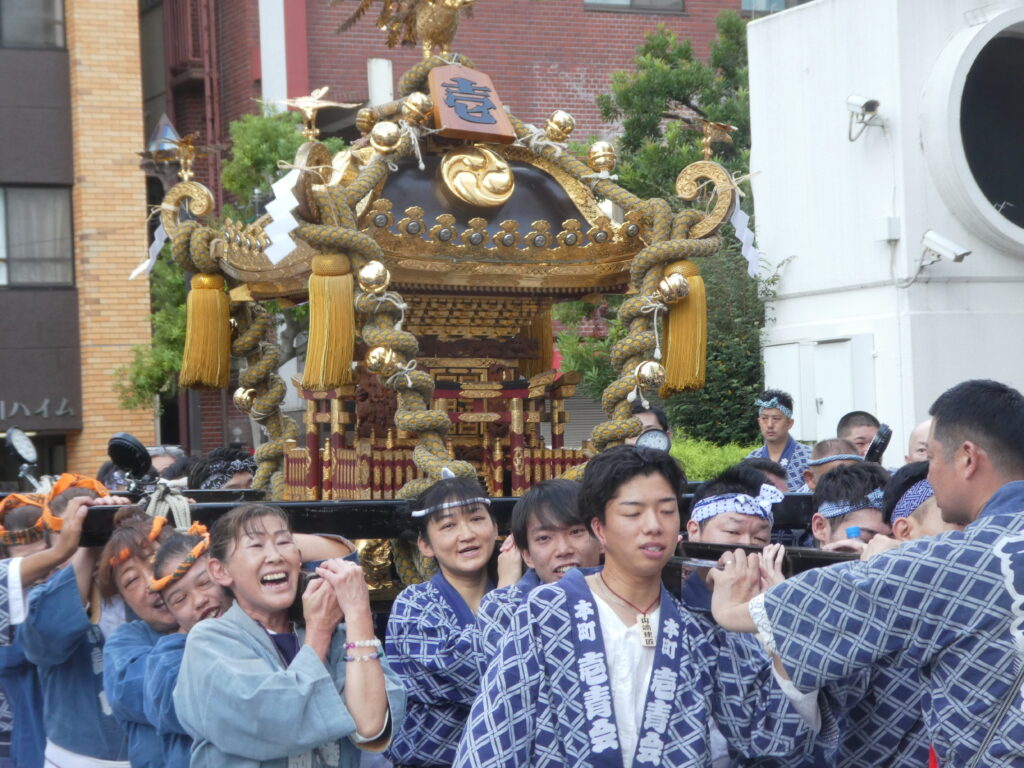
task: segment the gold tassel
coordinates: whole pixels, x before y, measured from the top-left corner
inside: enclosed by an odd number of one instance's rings
[[[319,254],[312,260],[312,273],[309,279],[309,332],[305,367],[302,383],[304,388],[312,390],[327,390],[353,381],[351,365],[353,359],[355,343],[354,286],[350,260],[342,254]]]
[[[672,304],[669,309],[665,330],[664,349],[666,380],[659,393],[663,399],[680,392],[702,388],[705,382],[707,335],[707,314],[706,293],[703,279],[698,273],[698,266],[691,261],[685,260],[666,267],[664,275],[676,273],[684,275],[689,287],[688,295]]]
[[[523,335],[538,342],[539,357],[535,359],[524,359],[520,361],[520,373],[527,378],[552,370],[554,365],[554,340],[550,305],[544,304],[539,309],[530,324],[522,329]]]
[[[221,389],[229,385],[231,339],[229,297],[224,291],[225,281],[221,275],[200,273],[193,276],[186,304],[186,339],[179,380],[180,387],[191,389]]]

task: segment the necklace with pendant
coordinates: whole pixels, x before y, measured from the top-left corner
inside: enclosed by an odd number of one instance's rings
[[[648,613],[658,604],[660,598],[660,593],[645,610],[635,605],[617,593],[609,586],[604,578],[603,573],[598,572],[599,577],[604,588],[613,596],[626,606],[638,612],[636,619],[640,629],[642,646],[652,648],[656,646],[653,629]]]

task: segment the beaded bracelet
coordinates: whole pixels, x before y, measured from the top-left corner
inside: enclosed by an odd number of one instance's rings
[[[344,645],[346,649],[352,649],[362,647],[375,647],[380,648],[381,644],[379,640],[375,639],[367,640],[348,642]]]
[[[349,655],[345,657],[345,662],[355,662],[370,661],[376,659],[383,658],[384,653],[380,651],[356,656]]]

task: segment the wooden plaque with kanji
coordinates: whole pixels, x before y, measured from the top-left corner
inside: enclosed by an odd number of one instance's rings
[[[435,124],[441,136],[492,143],[512,144],[515,140],[515,132],[490,79],[485,73],[459,65],[448,65],[431,70],[429,76],[429,87],[434,106]]]

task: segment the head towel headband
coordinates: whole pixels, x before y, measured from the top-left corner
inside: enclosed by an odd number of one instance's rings
[[[74,488],[85,488],[96,492],[99,497],[111,496],[109,490],[99,481],[89,477],[72,473],[65,473],[60,476],[47,496],[43,507],[42,518],[47,529],[58,533],[62,528],[63,520],[52,514],[50,506],[55,498],[65,491]]]
[[[412,517],[417,518],[423,517],[434,513],[448,509],[466,506],[470,506],[479,503],[489,507],[491,502],[489,498],[480,497],[465,499],[458,499],[441,503],[427,508],[413,511],[410,513]]]
[[[754,497],[744,494],[725,494],[706,497],[695,504],[691,513],[691,520],[700,523],[724,513],[733,512],[753,516],[773,522],[772,506],[784,499],[784,494],[774,486],[766,483],[762,485],[758,496]]]
[[[927,478],[925,478],[912,485],[901,497],[895,506],[891,516],[893,521],[899,519],[908,517],[923,503],[934,496],[934,490]]]
[[[210,464],[207,476],[200,484],[200,490],[213,490],[222,488],[235,474],[246,472],[255,475],[257,471],[257,464],[255,458],[247,457],[243,459],[214,461]]]
[[[760,412],[767,409],[774,408],[780,411],[788,418],[792,418],[792,409],[788,408],[780,403],[777,397],[773,397],[769,400],[765,401],[759,399],[755,399],[755,405]]]
[[[836,455],[828,456],[811,460],[807,462],[807,467],[815,466],[819,466],[836,461],[856,461],[860,462],[865,461],[863,457],[857,454],[838,454]]]
[[[7,546],[27,545],[42,540],[44,533],[44,523],[42,513],[33,526],[22,530],[10,531],[3,527],[2,523],[8,512],[23,506],[32,506],[43,510],[45,503],[45,496],[41,494],[14,494],[7,495],[0,504],[0,544]]]
[[[150,584],[150,592],[160,592],[180,580],[189,571],[192,566],[209,548],[210,536],[205,526],[198,523],[193,523],[186,533],[190,535],[197,535],[201,537],[199,541],[171,573],[159,579],[151,579]]]
[[[146,538],[148,542],[152,543],[156,540],[168,521],[166,517],[160,516],[153,516],[151,529]],[[132,552],[130,548],[126,547],[109,559],[109,564],[111,568],[115,568],[128,560],[132,556]]]
[[[883,491],[879,488],[870,492],[867,496],[856,502],[826,502],[820,505],[817,512],[824,517],[831,519],[847,515],[859,510],[869,508],[882,509]]]

